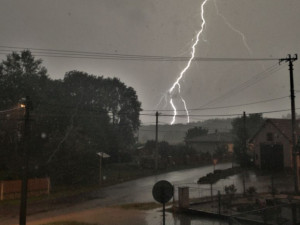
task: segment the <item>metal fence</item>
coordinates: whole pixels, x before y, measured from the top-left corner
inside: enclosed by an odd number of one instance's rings
[[[174,203],[178,202],[178,189],[184,187],[188,187],[189,209],[201,208],[201,210],[212,214],[219,214],[226,215],[229,225],[258,224],[273,224],[277,225],[284,224],[300,224],[300,198],[291,194],[293,191],[292,179],[289,173],[283,173],[278,175],[270,174],[257,176],[241,174],[236,175],[219,181],[214,184],[204,184],[190,183],[178,184],[174,186]],[[225,191],[225,187],[232,185],[237,189],[232,195]],[[252,187],[252,192],[250,191]]]
[[[298,202],[291,202],[289,203],[281,204],[274,206],[270,206],[260,209],[244,212],[230,217],[229,222],[230,225],[249,224],[271,224],[278,225],[295,224],[299,224],[300,222],[300,203]]]

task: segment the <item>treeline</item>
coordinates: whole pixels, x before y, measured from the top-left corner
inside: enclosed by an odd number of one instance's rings
[[[158,125],[158,139],[166,141],[171,144],[176,144],[183,143],[186,137],[186,133],[190,129],[197,127],[201,127],[207,129],[209,133],[214,133],[217,129],[219,133],[220,132],[231,132],[232,128],[232,121],[231,117],[226,119],[209,119],[199,122],[192,122],[188,124],[161,125]],[[139,130],[139,142],[146,143],[147,141],[155,138],[155,125],[142,125]]]
[[[126,85],[116,78],[105,78],[101,76],[96,76],[78,71],[67,72],[62,80],[55,80],[51,79],[41,61],[34,58],[30,51],[26,50],[20,53],[12,52],[0,65],[0,106],[0,179],[18,179],[21,175],[22,163],[24,148],[29,149],[29,171],[30,177],[50,176],[53,183],[62,184],[76,184],[97,182],[98,177],[99,159],[96,152],[105,152],[109,154],[112,161],[123,161],[133,149],[132,147],[135,142],[135,133],[140,125],[139,116],[141,105],[134,89]],[[24,129],[24,109],[21,105],[27,95],[30,99],[31,104],[28,108],[30,115],[28,122],[29,129]]]

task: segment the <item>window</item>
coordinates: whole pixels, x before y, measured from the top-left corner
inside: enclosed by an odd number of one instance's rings
[[[267,141],[273,141],[273,133],[267,133]]]

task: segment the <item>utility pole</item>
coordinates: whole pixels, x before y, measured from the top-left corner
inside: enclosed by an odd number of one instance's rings
[[[155,138],[155,145],[156,143],[155,148],[155,170],[157,173],[158,167],[158,118],[159,114],[160,113],[156,112],[156,123]]]
[[[26,225],[26,221],[27,201],[27,193],[28,173],[29,153],[29,134],[30,130],[29,128],[30,110],[32,106],[31,104],[32,104],[29,97],[27,96],[26,95],[25,104],[25,109],[24,124],[23,145],[23,154],[22,177],[21,196],[20,211],[19,224],[22,225]]]
[[[244,135],[243,146],[243,159],[242,161],[244,165],[242,166],[245,167],[247,162],[246,158],[248,157],[246,157],[247,151],[247,135],[246,118],[246,113],[244,110],[243,115],[243,130],[244,134],[243,137]],[[243,168],[243,176],[242,174],[243,178],[243,194],[245,197],[246,192],[245,179],[245,168]]]
[[[283,60],[284,61],[289,63],[290,79],[290,89],[291,105],[292,125],[292,146],[294,173],[294,189],[296,194],[300,193],[299,192],[299,175],[297,157],[298,159],[298,153],[296,147],[296,125],[295,106],[295,101],[294,88],[293,69],[293,62],[297,60],[298,58],[297,54],[293,57],[292,58],[290,54],[287,57],[287,58],[280,59],[279,62],[280,64]]]
[[[244,110],[243,115],[243,130],[244,134],[243,135],[244,137],[243,140],[244,138],[243,143],[243,153],[244,161],[246,161],[247,145],[247,134],[246,119],[246,113]]]

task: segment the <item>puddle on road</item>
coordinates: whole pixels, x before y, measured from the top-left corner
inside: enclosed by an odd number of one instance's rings
[[[194,216],[190,215],[180,214],[175,214],[168,212],[166,212],[166,217],[165,221],[166,221],[165,225],[227,225],[229,224],[225,221],[216,220],[208,218]],[[163,223],[163,218],[162,214],[163,214],[161,209],[154,209],[156,210],[151,210],[147,211],[146,219],[147,225],[162,225]]]

